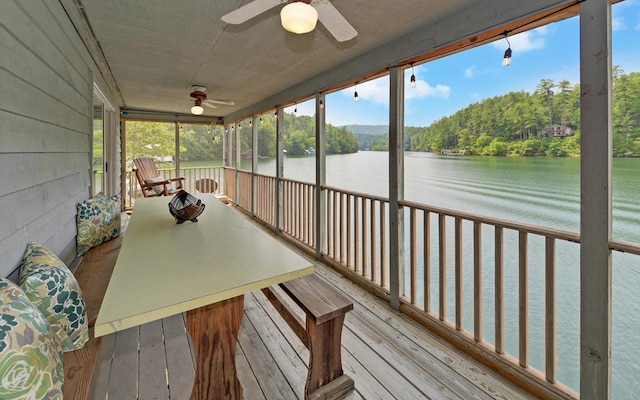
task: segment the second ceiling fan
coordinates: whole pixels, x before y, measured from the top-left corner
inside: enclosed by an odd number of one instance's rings
[[[289,31],[296,33],[305,33],[309,32],[315,28],[315,23],[318,19],[335,38],[338,42],[344,42],[352,39],[357,35],[357,31],[353,27],[335,7],[327,0],[255,0],[223,16],[221,20],[229,24],[241,24],[281,4],[288,3],[281,11],[281,20],[283,27]]]

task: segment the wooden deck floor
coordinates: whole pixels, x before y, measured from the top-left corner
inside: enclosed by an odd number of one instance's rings
[[[323,266],[318,266],[316,272],[350,297],[354,303],[354,310],[347,314],[343,336],[343,365],[345,372],[355,380],[356,392],[347,398],[352,399],[522,399],[533,398],[515,387],[481,365],[425,331],[414,323],[391,309],[384,303],[349,281]],[[245,297],[245,315],[239,339],[238,359],[246,399],[301,399],[306,376],[307,350],[291,332],[261,293],[253,293]]]

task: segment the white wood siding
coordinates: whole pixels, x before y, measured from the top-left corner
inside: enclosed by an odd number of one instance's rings
[[[2,0],[0,16],[0,249],[0,276],[7,276],[18,267],[28,241],[36,241],[49,247],[68,263],[75,257],[76,215],[76,203],[89,197],[91,166],[91,105],[93,93],[93,75],[100,76],[84,45],[59,2]]]

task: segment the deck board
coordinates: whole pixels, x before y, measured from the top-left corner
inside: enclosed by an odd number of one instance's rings
[[[158,320],[140,326],[139,336],[140,349],[139,360],[140,368],[138,382],[139,380],[139,393],[138,398],[141,400],[168,400],[169,398],[166,370],[165,357],[165,350],[163,340],[163,333],[162,320]]]
[[[195,370],[188,337],[185,330],[185,322],[183,314],[178,314],[163,319],[163,327],[167,366],[168,384],[171,399],[186,399],[190,396],[194,379]]]
[[[459,351],[452,346],[433,335],[408,318],[393,310],[381,300],[373,296],[332,271],[325,268],[316,268],[317,272],[337,287],[344,291],[353,301],[358,303],[370,314],[376,317],[383,323],[392,327],[403,336],[405,340],[433,355],[456,374],[471,382],[479,389],[485,392],[492,398],[498,399],[521,400],[536,398],[524,392],[468,356]],[[349,325],[348,320],[345,325]]]

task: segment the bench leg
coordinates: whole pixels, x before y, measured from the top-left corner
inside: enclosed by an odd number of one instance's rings
[[[237,377],[236,366],[236,346],[238,334],[244,312],[244,295],[233,298],[196,309],[187,312],[187,330],[191,336],[195,355],[195,377],[191,400],[241,400],[243,397],[241,385]]]
[[[312,319],[307,317],[306,324],[310,355],[309,369],[305,391],[305,399],[338,399],[354,390],[353,380],[343,373],[341,357],[341,335],[345,316],[341,315],[317,326]]]

